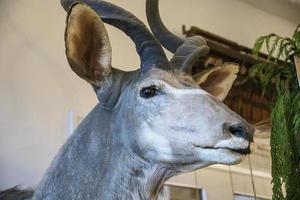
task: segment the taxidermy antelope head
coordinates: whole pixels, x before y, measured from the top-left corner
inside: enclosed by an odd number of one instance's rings
[[[221,102],[227,94],[236,76],[238,69],[235,65],[214,68],[197,76],[195,81],[190,74],[191,69],[195,61],[201,56],[207,54],[208,48],[204,39],[197,36],[183,39],[172,34],[164,26],[159,17],[157,0],[147,0],[147,14],[149,23],[156,38],[148,31],[143,23],[132,14],[117,6],[107,2],[98,0],[82,0],[82,4],[74,0],[62,0],[63,7],[68,10],[67,25],[65,35],[66,53],[69,64],[75,73],[92,85],[99,100],[98,104],[82,122],[57,155],[35,192],[33,199],[61,200],[74,199],[145,199],[158,198],[165,180],[177,174],[201,168],[212,164],[219,163],[231,165],[240,162],[243,154],[249,153],[249,145],[252,140],[253,128],[243,119],[228,108]],[[111,63],[112,54],[109,39],[103,22],[113,25],[126,33],[134,42],[141,61],[140,69],[132,72],[125,72],[112,68]],[[159,42],[170,51],[174,53],[174,57],[169,62]]]

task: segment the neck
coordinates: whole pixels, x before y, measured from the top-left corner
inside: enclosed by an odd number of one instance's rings
[[[106,181],[108,183],[107,192],[107,199],[142,199],[144,200],[157,199],[159,194],[166,179],[170,177],[171,173],[170,169],[166,167],[151,163],[140,158],[137,155],[122,151],[124,152],[118,152],[118,155],[114,155],[110,166],[108,167],[111,169],[115,169],[109,174],[107,174]]]

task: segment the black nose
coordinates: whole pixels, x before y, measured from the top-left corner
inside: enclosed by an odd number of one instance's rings
[[[248,141],[253,142],[253,139],[251,134],[247,131],[246,127],[241,124],[233,124],[235,125],[230,125],[229,128],[230,133],[235,136],[238,137],[242,138]]]

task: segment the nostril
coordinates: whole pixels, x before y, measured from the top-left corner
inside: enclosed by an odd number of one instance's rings
[[[231,133],[233,135],[237,137],[243,138],[244,139],[248,141],[250,141],[250,136],[246,128],[241,124],[237,124],[229,126],[229,130]]]

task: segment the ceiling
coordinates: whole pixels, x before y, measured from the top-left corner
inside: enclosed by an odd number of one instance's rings
[[[240,0],[259,9],[277,16],[283,18],[296,24],[300,24],[300,0]]]

